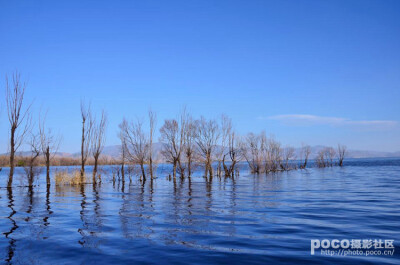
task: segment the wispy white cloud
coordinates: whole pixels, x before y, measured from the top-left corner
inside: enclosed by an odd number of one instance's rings
[[[312,115],[302,114],[289,114],[285,115],[280,115],[265,117],[260,117],[260,119],[275,120],[291,125],[319,125],[342,126],[356,126],[372,128],[391,128],[398,125],[399,123],[398,121],[388,120],[353,120],[345,118],[337,117],[328,117]]]

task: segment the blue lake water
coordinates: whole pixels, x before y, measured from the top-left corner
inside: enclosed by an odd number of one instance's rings
[[[321,169],[315,168],[265,175],[254,176],[243,171],[235,180],[215,177],[209,182],[199,176],[183,180],[168,180],[163,170],[153,182],[147,180],[143,186],[136,177],[130,181],[112,183],[110,174],[104,175],[102,184],[95,188],[90,184],[83,186],[52,186],[47,190],[42,174],[32,191],[23,186],[23,171],[18,169],[14,187],[11,192],[6,189],[7,168],[0,172],[0,257],[1,263],[24,264],[126,264],[134,263],[149,264],[312,264],[400,264],[400,159],[363,160],[349,160],[343,168],[337,167]],[[361,256],[327,256],[310,254],[310,239],[394,239],[395,255]]]

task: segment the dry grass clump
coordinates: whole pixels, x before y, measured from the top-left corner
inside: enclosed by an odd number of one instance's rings
[[[80,171],[78,170],[73,171],[75,172],[70,173],[67,171],[59,171],[55,173],[55,181],[56,185],[78,185],[87,183],[87,181],[86,174],[82,179],[80,173]]]

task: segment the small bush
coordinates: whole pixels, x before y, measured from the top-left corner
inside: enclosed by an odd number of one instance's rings
[[[79,185],[87,183],[88,183],[87,180],[86,174],[83,178],[81,178],[80,171],[78,170],[75,171],[71,173],[68,173],[68,171],[59,171],[55,173],[55,181],[56,185]]]
[[[26,162],[23,160],[18,160],[16,164],[17,167],[25,167],[26,166]]]

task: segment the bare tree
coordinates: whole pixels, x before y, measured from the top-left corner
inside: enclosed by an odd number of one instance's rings
[[[135,122],[129,122],[123,121],[124,126],[122,126],[122,137],[124,137],[126,145],[126,149],[128,158],[132,163],[140,166],[141,172],[142,181],[146,181],[146,174],[144,166],[149,156],[149,151],[150,147],[149,140],[147,136],[143,130],[143,122],[139,120]]]
[[[176,174],[178,165],[183,147],[182,142],[180,135],[181,130],[177,121],[174,119],[172,120],[165,120],[164,125],[160,129],[160,140],[163,144],[162,154],[168,163],[172,163],[173,167],[173,178],[176,178]]]
[[[311,153],[311,147],[308,145],[304,145],[303,143],[301,150],[301,160],[304,161],[300,167],[301,169],[305,169],[307,165],[309,157],[309,156]]]
[[[295,149],[292,147],[287,147],[283,149],[284,163],[281,167],[284,170],[290,170],[291,168],[290,164],[289,166],[289,161],[294,159],[295,157]]]
[[[258,174],[262,172],[262,165],[263,161],[262,150],[263,149],[265,133],[263,132],[259,135],[252,133],[248,133],[246,137],[244,139],[240,144],[241,148],[241,153],[243,154],[244,158],[247,162],[251,172],[257,174]]]
[[[21,81],[20,74],[16,71],[12,76],[12,83],[10,83],[6,75],[6,101],[8,118],[10,125],[10,162],[10,168],[8,182],[7,187],[12,187],[13,178],[15,165],[15,154],[18,149],[22,143],[27,132],[28,132],[30,124],[29,111],[31,104],[23,111],[23,107],[26,84]],[[21,125],[23,125],[22,130],[19,129]]]
[[[81,103],[81,112],[82,126],[81,147],[81,172],[80,170],[81,177],[81,181],[83,184],[83,179],[85,175],[85,165],[88,158],[90,152],[91,138],[93,126],[93,119],[90,106],[86,107],[84,102],[82,100]]]
[[[335,155],[336,157],[336,150],[335,152],[334,148],[330,147],[326,149],[326,156],[329,160],[329,166],[331,166],[331,168],[334,164],[333,160],[334,160]]]
[[[93,177],[93,183],[96,183],[97,180],[96,177],[98,169],[98,164],[99,158],[104,148],[106,137],[105,132],[106,134],[107,120],[107,115],[104,110],[102,110],[101,115],[100,121],[97,123],[96,119],[93,119],[93,124],[90,143],[91,141],[91,152],[94,160]],[[98,177],[101,182],[101,178],[99,174]]]
[[[189,123],[190,117],[185,107],[181,112],[178,120],[174,119],[170,120],[165,120],[163,125],[160,129],[160,140],[163,144],[162,154],[167,161],[173,165],[173,176],[175,179],[178,171],[182,179],[184,178],[187,165],[189,168],[188,176],[191,174],[191,168],[193,148],[193,130],[188,127]],[[187,164],[185,163],[185,159],[187,159]],[[187,146],[186,141],[189,141]]]
[[[184,107],[181,112],[179,116],[179,137],[180,153],[178,161],[178,167],[181,178],[184,178],[187,164],[183,162],[185,158],[184,154],[186,150],[185,150],[187,146],[186,141],[188,140],[190,141],[187,136],[189,123],[188,122],[192,120],[190,120],[190,116],[188,113],[186,109],[186,107]]]
[[[41,152],[43,155],[45,160],[46,168],[46,180],[47,186],[50,186],[51,181],[50,180],[50,164],[51,160],[55,155],[58,149],[61,139],[62,138],[54,136],[50,129],[45,130],[45,125],[46,115],[43,119],[43,121],[39,116],[39,126],[40,144]]]
[[[274,172],[280,169],[282,164],[282,161],[283,151],[281,147],[281,143],[276,140],[272,138],[270,138],[268,142],[267,153],[267,168],[266,172],[270,171]]]
[[[124,131],[126,131],[127,125],[128,127],[126,120],[124,119],[122,123],[119,125],[120,131],[118,136],[119,136],[121,143],[120,157],[121,171],[122,180],[124,183],[125,179],[125,165],[127,157],[127,150],[126,139],[124,136]]]
[[[219,140],[220,140],[218,148],[216,150],[216,156],[218,164],[217,167],[217,175],[221,177],[222,170],[226,155],[229,144],[229,140],[231,135],[232,127],[232,123],[231,119],[227,116],[223,114],[222,113],[220,120],[220,135]]]
[[[224,154],[223,159],[223,165],[225,173],[225,177],[234,177],[235,175],[235,171],[237,170],[236,166],[239,161],[241,161],[242,155],[242,153],[239,145],[240,141],[237,141],[237,137],[234,131],[232,130],[231,130],[228,136],[228,148],[227,153]],[[226,162],[226,157],[229,157],[230,161],[230,162],[229,166]]]
[[[220,140],[220,145],[219,149],[217,153],[218,165],[218,174],[221,175],[221,164],[225,173],[225,177],[234,177],[237,162],[241,159],[241,153],[239,143],[241,142],[236,140],[237,136],[233,130],[232,122],[230,118],[225,115],[221,115]],[[227,163],[229,159],[229,164]]]
[[[184,150],[188,177],[191,177],[192,173],[194,160],[195,150],[196,125],[190,115],[186,113],[186,125],[184,131],[184,140],[185,138]]]
[[[205,177],[210,176],[211,179],[213,176],[213,171],[212,167],[213,157],[215,146],[219,138],[219,131],[217,122],[214,120],[206,120],[203,116],[198,120],[196,122],[196,143],[198,148],[199,154],[203,159],[205,167]]]
[[[334,149],[330,147],[326,147],[319,151],[316,158],[316,165],[319,167],[329,167],[333,166],[333,160],[336,154],[336,153]]]
[[[326,154],[326,150],[324,149],[320,150],[317,154],[317,156],[315,160],[316,165],[321,168],[327,166],[326,157],[325,159]]]
[[[29,145],[30,149],[30,153],[28,157],[28,164],[26,168],[25,166],[25,170],[27,174],[28,180],[28,186],[32,188],[33,184],[36,175],[35,169],[37,166],[36,160],[40,155],[41,152],[40,139],[39,135],[31,133],[29,139],[30,140],[26,143]]]
[[[156,122],[156,113],[155,113],[151,110],[150,109],[148,113],[149,119],[150,130],[149,137],[149,171],[151,179],[153,179],[153,172],[154,168],[153,161],[153,138],[155,130]]]
[[[339,143],[338,148],[338,158],[339,166],[342,167],[343,165],[343,161],[347,153],[347,147],[343,145],[340,145]]]

